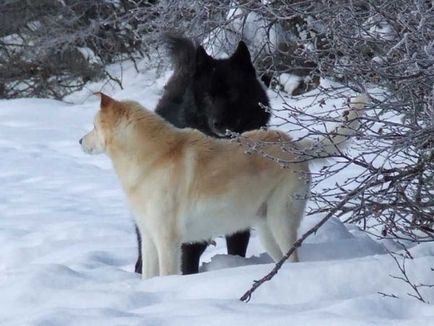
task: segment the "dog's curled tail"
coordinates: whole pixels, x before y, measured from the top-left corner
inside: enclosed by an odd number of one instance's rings
[[[361,94],[352,100],[348,110],[343,113],[342,119],[342,123],[326,136],[318,140],[314,140],[305,138],[298,143],[298,145],[306,159],[321,159],[336,155],[344,148],[347,143],[347,140],[356,133],[360,125],[360,118],[363,114],[363,109],[369,100],[368,96],[365,94]]]
[[[190,72],[194,71],[195,60],[196,56],[196,49],[197,47],[193,40],[182,36],[178,34],[166,33],[162,35],[162,39],[165,45],[175,70],[176,71]]]

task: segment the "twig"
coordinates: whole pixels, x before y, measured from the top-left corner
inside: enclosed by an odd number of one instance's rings
[[[434,287],[434,285],[420,284],[416,284],[411,281],[407,273],[406,264],[406,258],[414,259],[413,258],[406,248],[402,245],[406,253],[407,254],[400,254],[394,253],[388,250],[388,254],[392,257],[396,264],[402,276],[390,275],[392,278],[400,280],[408,284],[414,293],[406,293],[411,297],[415,298],[421,302],[429,304],[429,302],[425,300],[421,293],[420,294],[419,288],[426,287],[430,287],[428,288]],[[396,255],[402,256],[402,263],[399,262]]]

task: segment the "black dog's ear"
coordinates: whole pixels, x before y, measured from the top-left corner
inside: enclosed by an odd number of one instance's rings
[[[212,64],[212,58],[206,53],[205,49],[201,46],[200,45],[197,49],[196,54],[196,65],[200,71],[201,70],[202,70],[210,68]]]
[[[251,58],[250,53],[246,44],[242,41],[240,41],[234,53],[231,57],[231,62],[233,62],[246,71],[252,72],[253,71],[254,72],[255,70],[251,61]]]

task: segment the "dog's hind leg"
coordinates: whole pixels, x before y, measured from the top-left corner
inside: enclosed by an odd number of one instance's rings
[[[267,224],[269,227],[273,236],[283,255],[287,253],[297,239],[297,231],[304,213],[306,204],[306,199],[301,196],[296,197],[293,192],[287,191],[284,190],[273,195],[268,202],[267,217]],[[290,260],[294,262],[298,262],[298,255],[297,250],[291,255]]]
[[[259,223],[255,225],[261,242],[267,252],[275,262],[279,261],[282,257],[282,253],[274,238],[272,233],[267,224],[266,221],[260,221]]]

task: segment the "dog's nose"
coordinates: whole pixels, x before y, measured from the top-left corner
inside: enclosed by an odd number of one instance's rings
[[[79,141],[80,146],[82,143],[82,137]]]

